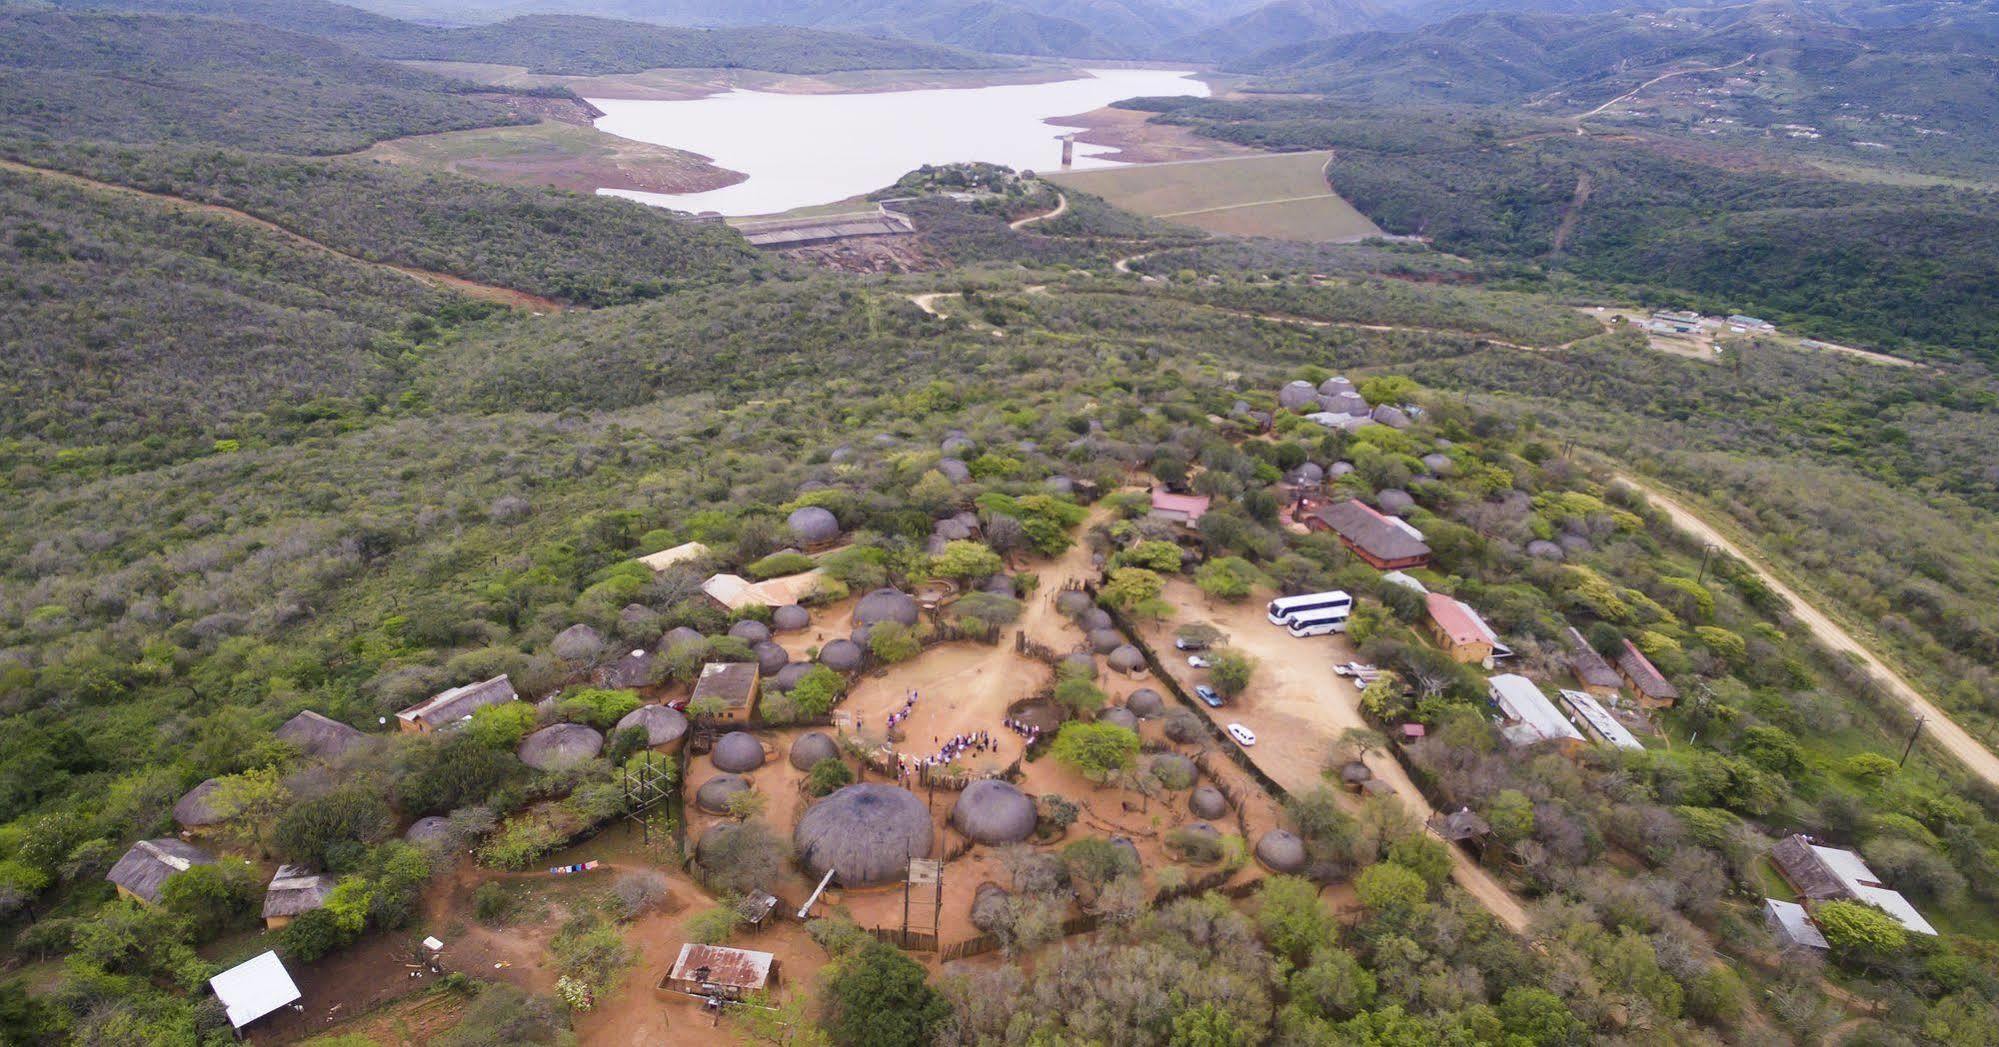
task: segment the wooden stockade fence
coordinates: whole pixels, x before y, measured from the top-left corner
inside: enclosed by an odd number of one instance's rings
[[[1053,666],[1059,663],[1063,654],[1044,644],[1028,639],[1024,631],[1015,631],[1015,648],[1018,653]]]
[[[914,931],[898,928],[867,928],[868,933],[878,940],[908,951],[923,952],[939,952],[938,936],[933,933]]]

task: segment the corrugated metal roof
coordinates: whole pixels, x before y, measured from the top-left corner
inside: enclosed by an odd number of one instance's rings
[[[1453,645],[1486,642],[1490,643],[1492,636],[1469,606],[1447,595],[1432,592],[1427,595],[1426,600],[1428,611],[1432,619]]]
[[[1583,720],[1594,731],[1607,743],[1620,748],[1639,751],[1643,746],[1630,731],[1597,701],[1595,697],[1585,692],[1564,689],[1559,692],[1562,698]]]
[[[261,1017],[299,1000],[302,995],[275,951],[267,951],[210,979],[211,988],[222,1003],[233,1026],[239,1029]]]
[[[1530,745],[1546,741],[1570,740],[1583,741],[1583,737],[1531,680],[1516,674],[1500,674],[1489,679],[1493,699],[1509,722],[1500,732],[1514,745]]]
[[[773,954],[712,945],[685,943],[668,977],[672,981],[698,982],[740,989],[758,989],[764,987],[769,977],[774,958]]]

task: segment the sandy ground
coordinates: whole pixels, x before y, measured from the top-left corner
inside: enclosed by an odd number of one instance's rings
[[[743,181],[748,176],[716,166],[699,154],[613,136],[590,127],[547,121],[533,125],[474,129],[384,141],[359,154],[358,158],[445,172],[510,184],[545,185],[589,194],[601,188],[677,194],[713,190]]]
[[[1323,782],[1322,772],[1341,733],[1351,727],[1368,727],[1358,708],[1358,690],[1330,670],[1333,665],[1354,659],[1353,646],[1343,634],[1297,640],[1268,622],[1263,606],[1267,595],[1240,604],[1210,603],[1189,581],[1174,578],[1163,594],[1181,613],[1145,628],[1146,639],[1168,662],[1169,670],[1188,688],[1205,680],[1205,673],[1167,656],[1176,628],[1190,621],[1209,621],[1229,636],[1229,644],[1257,659],[1258,667],[1247,693],[1210,715],[1220,725],[1238,721],[1255,733],[1258,742],[1247,751],[1259,768],[1288,789],[1305,790]],[[1528,917],[1522,903],[1460,849],[1452,846],[1454,879],[1515,932],[1525,931]],[[1417,819],[1426,821],[1435,812],[1396,760],[1377,754],[1367,761],[1376,776],[1388,782]]]
[[[1085,129],[1076,136],[1078,142],[1091,145],[1116,147],[1116,151],[1102,158],[1125,163],[1151,163],[1249,154],[1255,150],[1195,134],[1186,127],[1148,122],[1154,114],[1111,107],[1104,107],[1079,114],[1051,118],[1045,122],[1064,128],[1076,127]]]
[[[1667,514],[1674,525],[1705,542],[1711,543],[1751,566],[1767,585],[1790,605],[1791,613],[1829,650],[1851,656],[1861,663],[1887,694],[1925,721],[1924,732],[1930,742],[1939,745],[1990,786],[1999,787],[1999,759],[1851,634],[1773,572],[1763,556],[1736,543],[1688,506],[1656,485],[1622,473],[1620,479],[1643,492],[1649,500]]]

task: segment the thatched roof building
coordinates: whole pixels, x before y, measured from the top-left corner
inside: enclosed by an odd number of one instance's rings
[[[587,624],[577,623],[557,634],[550,646],[551,653],[557,658],[570,662],[585,662],[595,659],[603,650],[606,640],[596,629]]]
[[[1398,517],[1405,516],[1414,510],[1416,503],[1414,498],[1408,492],[1398,489],[1390,488],[1379,491],[1375,499],[1380,512]]]
[[[1086,630],[1090,631],[1113,628],[1114,622],[1109,612],[1102,608],[1090,604],[1077,615],[1077,622]]]
[[[1143,655],[1135,645],[1125,644],[1110,652],[1106,659],[1111,669],[1128,674],[1136,674],[1144,671],[1146,667]]]
[[[528,735],[519,745],[517,753],[522,762],[538,770],[552,770],[578,765],[596,757],[603,750],[604,736],[594,729],[581,724],[561,723],[542,728]]]
[[[451,834],[451,826],[448,818],[441,816],[427,816],[416,821],[404,832],[403,837],[406,842],[418,844],[441,842],[449,838]]]
[[[995,883],[987,881],[981,883],[976,890],[970,913],[970,919],[973,925],[984,933],[993,933],[1007,925],[1011,916],[1008,904],[1010,897],[1009,892]]]
[[[853,620],[857,625],[871,625],[886,621],[895,621],[910,627],[917,625],[920,618],[920,607],[913,597],[896,589],[884,587],[873,591],[860,598],[854,609]]]
[[[829,735],[819,731],[812,731],[801,736],[792,743],[788,755],[788,760],[793,767],[801,771],[809,771],[819,763],[827,759],[837,759],[841,756],[838,744]]]
[[[214,800],[214,793],[220,785],[220,778],[210,778],[200,783],[180,798],[172,808],[173,817],[178,824],[189,829],[201,828],[214,825],[226,820],[227,815],[219,809]]]
[[[1162,695],[1152,688],[1140,688],[1132,693],[1126,700],[1125,707],[1134,715],[1142,719],[1154,719],[1165,714],[1165,701]]]
[[[1267,832],[1258,842],[1255,848],[1255,855],[1259,862],[1274,872],[1282,874],[1294,874],[1303,870],[1307,862],[1307,854],[1303,840],[1287,830],[1279,828]]]
[[[771,640],[772,634],[770,627],[759,621],[752,619],[744,619],[733,624],[728,631],[728,635],[753,646],[757,644]]]
[[[1112,706],[1100,710],[1095,717],[1096,722],[1107,723],[1134,731],[1138,729],[1139,720],[1128,709],[1120,706]]]
[[[847,888],[890,884],[905,878],[909,859],[929,856],[934,838],[932,821],[923,800],[906,790],[876,782],[845,786],[805,811],[793,835],[798,857],[814,878],[834,871],[836,881]]]
[[[268,928],[282,927],[301,914],[323,907],[336,882],[333,877],[309,872],[302,866],[280,865],[268,887],[262,909],[262,916]]]
[[[1198,768],[1192,759],[1179,753],[1164,752],[1153,755],[1148,764],[1148,771],[1157,779],[1164,783],[1184,783],[1173,787],[1188,787],[1198,776]]]
[[[1287,384],[1279,390],[1278,401],[1281,407],[1292,410],[1313,409],[1318,407],[1318,392],[1311,383],[1300,380],[1296,380]]]
[[[789,654],[782,645],[769,640],[755,644],[752,650],[762,675],[768,678],[781,671],[790,661]]]
[[[337,758],[356,746],[367,743],[368,736],[356,728],[332,719],[312,710],[304,710],[284,723],[274,733],[279,740],[292,744],[306,754],[318,759],[329,760]]]
[[[667,631],[656,644],[655,649],[662,653],[669,652],[675,648],[683,645],[705,643],[706,638],[698,631],[686,626],[679,626]]]
[[[1480,840],[1491,833],[1491,828],[1485,820],[1467,807],[1461,807],[1458,811],[1447,814],[1440,813],[1433,815],[1429,821],[1429,827],[1447,842],[1463,842]]]
[[[1210,785],[1203,785],[1196,788],[1190,793],[1189,802],[1190,811],[1200,819],[1213,820],[1224,817],[1229,812],[1229,806],[1225,796],[1220,790]]]
[[[811,621],[810,611],[796,603],[775,608],[772,613],[772,629],[777,632],[796,632],[809,628]]]
[[[865,664],[866,653],[858,643],[847,639],[836,639],[820,650],[819,659],[821,664],[840,672],[856,672]]]
[[[1018,842],[1032,836],[1038,820],[1034,802],[1012,784],[996,779],[984,779],[974,782],[961,792],[951,812],[951,824],[961,833],[977,843],[993,846]]]
[[[786,525],[794,541],[807,547],[827,544],[837,540],[841,534],[839,522],[832,512],[822,507],[808,506],[793,511],[787,518]]]
[[[1353,760],[1343,765],[1340,770],[1340,776],[1343,783],[1351,789],[1358,790],[1363,787],[1365,783],[1373,779],[1374,773],[1366,764],[1358,760]]]
[[[683,713],[664,705],[648,704],[635,709],[620,719],[615,727],[618,732],[635,727],[643,729],[646,733],[648,748],[661,748],[678,744],[684,737],[688,729],[688,721]]]
[[[770,678],[770,685],[779,691],[786,692],[792,690],[803,677],[814,667],[810,663],[794,662],[785,665]]]
[[[765,755],[762,743],[752,735],[743,731],[734,731],[722,736],[716,743],[710,756],[711,761],[719,770],[736,773],[746,773],[760,768],[764,763]]]
[[[1071,589],[1060,592],[1056,598],[1056,607],[1061,614],[1076,619],[1094,607],[1090,597],[1086,592]]]
[[[447,689],[396,714],[401,730],[421,733],[432,731],[470,717],[479,708],[517,700],[518,696],[508,676],[503,674],[490,679]]]
[[[594,675],[599,686],[616,689],[636,689],[650,686],[655,683],[654,670],[655,656],[652,651],[641,648],[635,648],[598,669]]]
[[[1107,654],[1124,645],[1124,637],[1113,628],[1090,630],[1087,638],[1092,650],[1098,654]]]
[[[751,791],[752,787],[750,781],[740,775],[724,773],[711,777],[696,790],[696,804],[702,810],[711,814],[727,814],[729,801],[732,796]]]
[[[158,901],[161,889],[172,876],[195,865],[213,864],[215,860],[207,851],[179,839],[165,838],[137,841],[107,872],[106,879],[115,886],[120,894],[150,905]]]

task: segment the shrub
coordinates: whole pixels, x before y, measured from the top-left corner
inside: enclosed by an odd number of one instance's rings
[[[814,763],[805,780],[804,787],[808,794],[817,797],[824,796],[854,781],[854,774],[843,761],[837,758],[830,757]]]
[[[1051,750],[1055,758],[1085,776],[1098,781],[1106,780],[1110,775],[1133,766],[1139,747],[1139,738],[1135,732],[1113,724],[1071,722],[1063,725],[1056,737]]]
[[[635,691],[624,689],[608,689],[586,688],[564,695],[559,707],[559,714],[566,721],[583,724],[601,731],[609,731],[623,717],[640,707],[642,701]]]
[[[477,856],[480,863],[504,869],[523,869],[562,843],[563,837],[543,819],[530,815],[522,815],[510,820],[501,831],[492,836],[478,848]]]
[[[1256,668],[1255,660],[1242,652],[1232,649],[1221,649],[1211,653],[1209,672],[1212,685],[1223,695],[1232,697],[1240,694],[1247,688]]]
[[[503,925],[514,912],[516,898],[500,881],[488,881],[475,889],[472,898],[475,918],[481,923],[491,925]]]
[[[733,905],[717,905],[689,918],[685,926],[684,934],[688,940],[703,944],[720,944],[732,937],[742,919]]]
[[[672,895],[667,877],[653,869],[641,869],[620,875],[613,883],[612,893],[621,919],[632,920],[667,905]]]
[[[888,621],[875,624],[869,635],[869,650],[876,659],[885,664],[892,664],[908,660],[921,652],[921,642],[911,629],[899,622]]]
[[[811,557],[802,553],[785,551],[771,554],[749,564],[744,569],[752,579],[762,580],[796,574],[811,570],[816,565]]]

